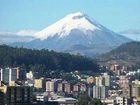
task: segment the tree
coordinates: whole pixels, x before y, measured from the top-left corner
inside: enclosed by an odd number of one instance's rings
[[[89,105],[103,105],[99,99],[92,99],[92,100]]]
[[[103,105],[99,99],[93,99],[90,97],[85,93],[83,95],[78,98],[77,105]]]

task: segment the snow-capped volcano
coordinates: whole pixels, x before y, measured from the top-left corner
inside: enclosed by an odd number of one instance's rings
[[[93,55],[99,53],[104,53],[118,46],[123,43],[131,41],[131,40],[112,31],[106,28],[88,16],[82,13],[78,12],[78,13],[69,14],[62,19],[55,23],[42,30],[41,31],[36,33],[35,35],[37,39],[27,43],[15,44],[19,46],[20,45],[24,47],[32,48],[36,48],[40,49],[44,48],[61,52],[78,53],[85,55]]]
[[[84,34],[88,33],[86,32],[90,30],[92,31],[96,30],[100,30],[100,26],[94,22],[94,24],[90,21],[88,16],[79,12],[78,13],[70,14],[68,15],[64,18],[54,24],[50,26],[35,34],[36,37],[41,39],[43,39],[41,40],[46,39],[51,36],[52,37],[56,35],[59,35],[59,37],[64,37],[70,34],[70,33],[73,29],[77,29],[84,33]]]

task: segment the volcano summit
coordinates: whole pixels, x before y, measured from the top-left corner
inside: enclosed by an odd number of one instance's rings
[[[66,52],[74,54],[81,53],[79,54],[85,55],[92,56],[98,53],[99,54],[107,52],[114,48],[115,48],[123,43],[125,43],[131,41],[131,40],[126,37],[120,35],[108,29],[100,24],[96,21],[90,18],[89,16],[79,12],[77,13],[69,14],[62,19],[55,23],[40,31],[35,34],[36,39],[32,41],[25,43],[16,43],[13,45],[24,46],[22,47],[32,48],[43,49],[43,48],[60,52]]]

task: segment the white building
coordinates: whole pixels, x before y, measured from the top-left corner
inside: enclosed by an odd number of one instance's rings
[[[133,98],[133,102],[132,105],[138,105],[138,100],[135,98]]]
[[[105,72],[103,76],[104,80],[104,85],[106,86],[110,86],[110,75],[109,75],[106,73]]]
[[[69,83],[65,83],[67,84],[64,84],[64,91],[68,93],[72,92],[71,91],[70,88],[70,84]]]
[[[36,100],[39,101],[45,102],[48,101],[48,97],[43,94],[36,94]]]
[[[46,91],[49,92],[54,92],[54,81],[47,81],[46,84]]]
[[[0,81],[3,81],[3,69],[1,67],[0,72]]]
[[[116,96],[116,104],[123,105],[128,105],[128,99],[127,98],[118,96],[117,98]]]
[[[93,86],[93,98],[102,99],[104,99],[108,97],[108,87],[104,86]]]
[[[100,89],[100,98],[103,99],[107,98],[108,97],[108,93],[109,89],[107,86],[101,86]]]
[[[101,102],[106,105],[115,105],[116,103],[114,99],[102,99]]]
[[[79,90],[79,86],[80,85],[76,84],[73,86],[73,91],[76,92],[80,91]]]
[[[99,99],[100,97],[100,91],[99,86],[93,86],[93,98],[95,98]]]
[[[76,102],[77,100],[73,98],[58,98],[60,99],[52,100],[52,101],[60,103],[58,104],[60,105],[76,105]]]
[[[95,77],[95,80],[96,86],[103,86],[104,84],[103,77],[101,76],[99,77]]]
[[[28,72],[30,73],[26,73],[26,78],[29,79],[33,80],[33,72],[31,71]]]

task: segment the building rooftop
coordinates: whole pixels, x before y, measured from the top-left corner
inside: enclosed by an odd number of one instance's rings
[[[63,102],[72,101],[76,101],[76,99],[72,98],[58,98],[60,99],[52,100],[58,102]]]

